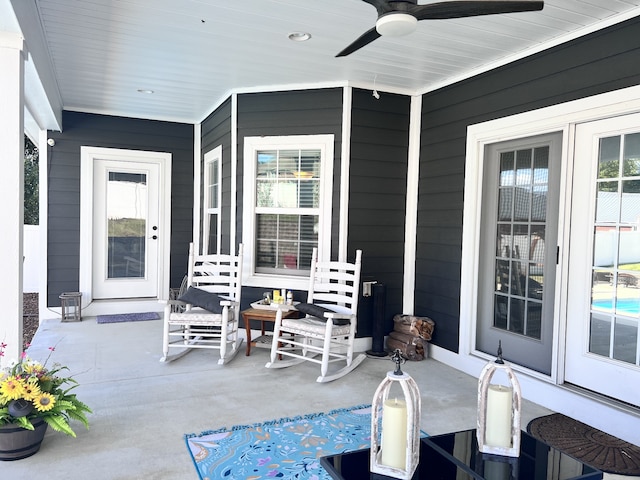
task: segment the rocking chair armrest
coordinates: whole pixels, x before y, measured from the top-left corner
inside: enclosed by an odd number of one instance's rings
[[[227,306],[231,308],[231,307],[235,307],[240,305],[239,301],[233,299],[232,297],[224,295],[219,295],[220,302],[220,306],[224,307]]]
[[[239,305],[239,302],[231,300],[232,299],[221,299],[220,304],[223,307],[227,306],[229,307],[233,307]]]
[[[351,314],[345,314],[334,312],[325,312],[323,317],[334,320],[335,319],[344,319],[349,320],[354,316]]]

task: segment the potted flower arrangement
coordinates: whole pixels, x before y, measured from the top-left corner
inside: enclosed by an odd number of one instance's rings
[[[70,425],[70,420],[76,420],[89,427],[86,414],[91,412],[90,408],[78,399],[72,391],[79,383],[73,378],[61,374],[69,368],[55,363],[50,368],[47,364],[55,348],[50,346],[49,355],[44,363],[32,360],[24,352],[19,360],[0,370],[0,460],[14,460],[27,457],[37,452],[48,425],[54,430],[75,437],[76,435]],[[5,343],[0,343],[0,359],[4,355]]]

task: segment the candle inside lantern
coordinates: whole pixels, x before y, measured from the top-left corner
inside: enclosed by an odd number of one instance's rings
[[[406,469],[407,429],[407,407],[405,401],[396,399],[388,399],[383,403],[382,420],[381,463],[395,468]]]
[[[485,443],[492,446],[511,448],[512,439],[512,402],[513,388],[501,385],[489,385],[486,405],[486,424]]]

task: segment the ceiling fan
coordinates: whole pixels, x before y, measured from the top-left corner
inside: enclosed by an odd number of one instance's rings
[[[543,10],[544,1],[528,0],[513,1],[509,0],[494,0],[490,1],[480,0],[456,1],[441,2],[419,5],[417,0],[362,0],[375,7],[378,13],[378,19],[375,27],[367,31],[346,48],[336,55],[336,57],[346,56],[374,41],[381,36],[398,36],[405,35],[414,31],[419,20],[447,19],[508,13]]]

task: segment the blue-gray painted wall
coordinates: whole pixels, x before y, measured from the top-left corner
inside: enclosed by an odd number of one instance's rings
[[[171,252],[170,273],[172,286],[179,286],[186,269],[188,250],[183,246],[190,241],[192,234],[193,192],[193,125],[64,111],[63,116],[63,132],[48,132],[49,137],[55,140],[55,147],[49,147],[48,156],[48,207],[47,306],[60,306],[59,293],[79,291],[80,207],[80,175],[81,147],[85,146],[166,152],[172,153]]]

